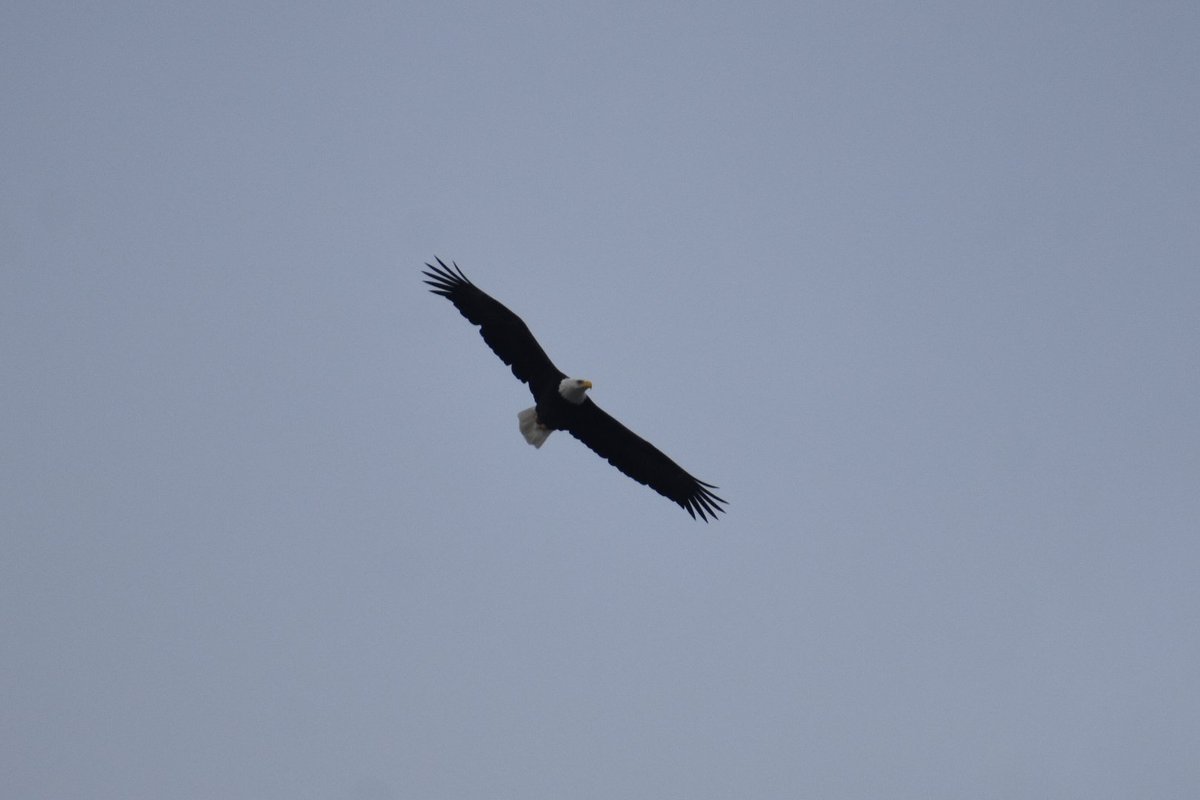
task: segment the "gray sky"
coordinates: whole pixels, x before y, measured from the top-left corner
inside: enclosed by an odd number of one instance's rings
[[[1,625],[0,784],[21,800],[401,798],[1195,798],[1200,791],[1200,405],[1200,4],[1179,3],[725,3],[156,4],[7,3],[0,13],[0,186]],[[730,499],[729,515],[706,527],[559,433],[539,452],[521,441],[515,415],[531,398],[448,303],[425,292],[418,271],[436,252],[523,316],[563,370],[594,381],[593,399]]]

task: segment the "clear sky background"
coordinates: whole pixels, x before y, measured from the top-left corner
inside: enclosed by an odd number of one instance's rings
[[[0,258],[0,624],[0,780],[4,797],[38,800],[397,798],[1196,798],[1200,777],[1200,3],[1184,2],[761,3],[6,3],[0,14]],[[478,285],[521,314],[562,369],[595,382],[592,398],[727,497],[729,514],[705,526],[560,434],[538,452],[521,441],[515,415],[531,398],[449,304],[425,291],[418,270],[436,254],[456,261]]]

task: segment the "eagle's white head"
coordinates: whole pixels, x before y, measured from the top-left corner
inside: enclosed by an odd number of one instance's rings
[[[558,389],[561,396],[570,403],[578,405],[583,403],[586,398],[585,394],[588,389],[592,388],[592,382],[588,380],[569,378],[565,378],[560,383]]]

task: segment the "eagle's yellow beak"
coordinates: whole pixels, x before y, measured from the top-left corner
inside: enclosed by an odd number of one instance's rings
[[[583,388],[587,389],[591,389],[593,385],[591,381],[589,380],[584,380],[582,383]]]

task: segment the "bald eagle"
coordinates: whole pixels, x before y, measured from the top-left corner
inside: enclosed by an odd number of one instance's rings
[[[567,376],[555,366],[522,320],[510,310],[471,283],[453,261],[453,270],[437,257],[437,266],[427,263],[426,281],[432,292],[448,298],[467,320],[480,328],[481,336],[498,357],[511,368],[515,377],[527,384],[536,404],[518,413],[519,430],[529,444],[540,449],[553,430],[565,430],[626,475],[658,492],[681,506],[695,519],[697,515],[706,522],[724,510],[725,501],[710,491],[718,487],[696,479],[659,450],[599,408],[585,393],[593,387],[590,381]]]

